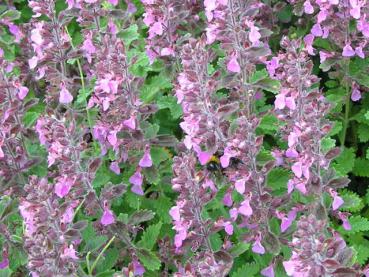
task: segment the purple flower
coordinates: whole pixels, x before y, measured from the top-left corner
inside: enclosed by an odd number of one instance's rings
[[[260,254],[265,254],[265,249],[260,242],[260,238],[258,238],[254,243],[252,247],[252,251],[255,253]]]
[[[64,85],[61,85],[61,89],[59,97],[59,102],[63,104],[68,104],[72,102],[73,101],[73,97],[71,93],[68,91]]]
[[[343,49],[342,56],[345,57],[351,57],[355,55],[355,51],[353,49],[350,44],[346,44],[344,48]]]
[[[273,277],[275,276],[274,269],[274,265],[272,264],[271,263],[268,267],[264,268],[261,272],[262,275],[266,277]]]
[[[332,198],[333,196],[333,201],[332,206],[333,210],[337,210],[338,208],[344,204],[344,203],[343,199],[339,196],[338,197],[338,193],[332,189],[330,189],[329,192],[331,196]]]
[[[115,221],[115,219],[114,215],[112,211],[106,207],[105,208],[103,212],[103,214],[100,221],[102,225],[106,226],[109,225],[113,224]]]
[[[55,192],[58,197],[62,198],[66,196],[68,194],[74,183],[74,180],[66,176],[62,176],[64,177],[59,178],[57,183],[55,185]]]
[[[238,211],[241,215],[242,214],[246,216],[251,216],[253,213],[253,211],[250,205],[250,200],[247,199],[242,202],[240,208],[239,206]]]
[[[120,170],[119,163],[116,161],[115,161],[111,163],[109,169],[110,167],[110,171],[111,169],[115,174],[119,175],[120,174]]]
[[[147,167],[151,167],[153,164],[150,153],[150,147],[148,144],[145,149],[144,155],[143,156],[139,162],[139,166],[143,167],[143,168]]]
[[[227,69],[231,72],[235,73],[239,73],[241,70],[239,63],[238,65],[237,57],[234,55],[233,55],[227,64]]]
[[[303,7],[304,5],[304,12],[307,14],[312,14],[314,13],[314,9],[310,1],[308,0],[306,2],[305,0]]]
[[[174,221],[179,221],[180,219],[180,207],[176,206],[175,206],[171,208],[169,212],[170,215]]]
[[[5,249],[4,248],[2,255],[2,261],[0,263],[0,269],[4,269],[8,267],[9,265],[8,251]]]

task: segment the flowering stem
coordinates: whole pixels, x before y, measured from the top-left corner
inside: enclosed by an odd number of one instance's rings
[[[90,269],[89,267],[89,275],[92,276],[92,273],[98,262],[103,254],[114,240],[115,238],[115,236],[113,236],[105,246],[99,254],[97,258],[92,265]]]
[[[350,119],[349,120],[350,108],[350,89],[349,85],[347,81],[345,81],[346,100],[345,103],[345,114],[343,124],[343,128],[341,137],[340,141],[341,143],[341,147],[344,147],[346,139],[347,131],[349,125]],[[349,59],[347,63],[345,63],[345,75],[347,75],[349,64]]]

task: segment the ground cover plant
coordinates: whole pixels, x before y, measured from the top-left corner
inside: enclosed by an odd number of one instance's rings
[[[369,276],[369,96],[369,2],[365,0],[35,0],[7,0],[0,3],[0,276],[62,276],[101,277],[116,276],[235,277],[256,276],[333,277]]]

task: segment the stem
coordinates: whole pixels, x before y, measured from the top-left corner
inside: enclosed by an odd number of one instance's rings
[[[346,96],[345,103],[345,114],[343,123],[343,127],[342,134],[340,139],[341,145],[341,147],[344,147],[346,139],[347,131],[347,130],[349,126],[350,118],[349,120],[350,110],[350,88],[348,83],[346,79],[345,81],[344,79],[345,83]],[[349,62],[349,59],[347,63],[345,63],[345,77],[347,74],[348,68],[350,60]]]
[[[97,263],[103,254],[114,240],[115,238],[115,236],[113,236],[110,240],[105,246],[101,252],[99,254],[97,258],[92,265],[89,271],[89,275],[91,275],[91,273],[92,273],[94,269],[97,264]]]

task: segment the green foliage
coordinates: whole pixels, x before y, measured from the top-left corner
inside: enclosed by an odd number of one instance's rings
[[[243,277],[248,276],[252,277],[257,275],[260,269],[259,265],[255,263],[246,263],[240,267],[234,272],[231,275],[231,277]]]
[[[346,175],[353,169],[355,161],[355,152],[353,148],[344,148],[344,149],[339,156],[335,159],[333,163],[333,167],[339,175],[344,176]]]
[[[158,223],[150,226],[145,229],[147,230],[144,231],[140,241],[139,241],[137,245],[148,250],[151,250],[155,244],[160,233],[161,228],[163,223],[159,222]]]

